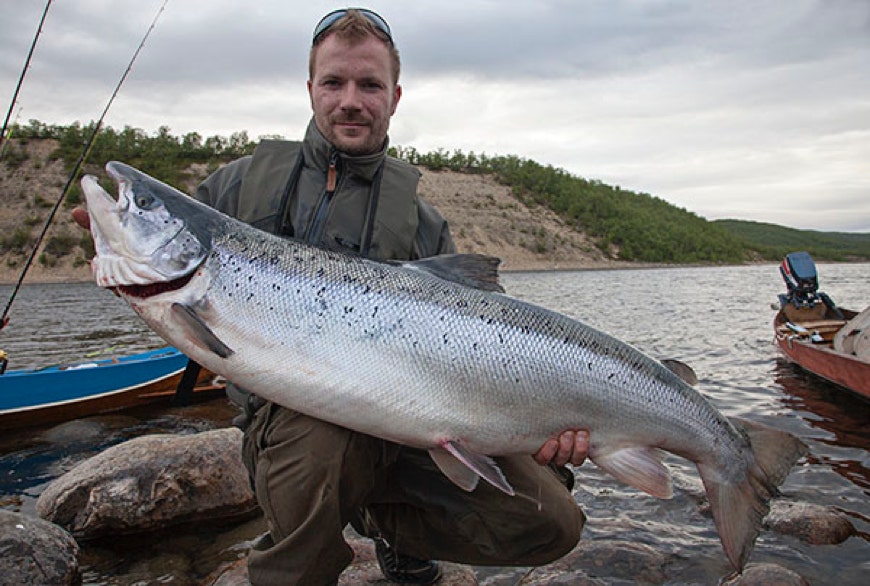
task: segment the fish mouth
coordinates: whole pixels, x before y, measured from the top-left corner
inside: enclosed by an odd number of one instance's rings
[[[195,274],[195,271],[174,280],[145,284],[119,285],[111,288],[124,295],[129,297],[146,298],[181,289],[189,283]]]
[[[146,297],[180,288],[187,284],[205,257],[202,246],[181,218],[173,214],[165,205],[165,199],[173,197],[172,188],[151,178],[151,183],[142,180],[144,174],[121,163],[111,162],[105,166],[108,176],[118,184],[118,199],[113,198],[99,183],[96,177],[89,175],[83,177],[81,183],[86,199],[96,254],[90,263],[97,285],[137,297]]]

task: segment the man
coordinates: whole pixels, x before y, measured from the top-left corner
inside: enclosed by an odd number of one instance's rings
[[[269,530],[252,549],[248,562],[251,584],[334,584],[353,556],[341,533],[349,522],[362,534],[374,538],[378,560],[385,575],[395,582],[429,584],[440,578],[438,559],[483,565],[541,565],[562,556],[577,544],[585,518],[564,484],[574,476],[561,466],[569,462],[578,465],[586,458],[588,434],[569,431],[547,442],[535,456],[498,458],[500,467],[519,493],[534,496],[539,502],[505,495],[483,482],[470,494],[456,487],[436,468],[427,453],[354,432],[263,401],[230,385],[228,394],[245,408],[243,455]],[[201,183],[194,197],[220,210],[267,231],[378,260],[405,260],[456,252],[446,221],[416,194],[419,172],[412,166],[386,156],[388,125],[403,93],[398,81],[400,64],[389,26],[380,16],[364,8],[332,11],[316,26],[310,55],[308,89],[314,115],[302,143],[263,141],[252,156],[232,162]]]

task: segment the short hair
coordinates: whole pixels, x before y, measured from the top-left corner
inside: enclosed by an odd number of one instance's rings
[[[399,54],[392,39],[383,31],[357,10],[349,9],[346,14],[326,29],[322,34],[315,38],[310,51],[309,60],[309,78],[313,80],[315,60],[317,49],[324,39],[333,35],[351,44],[358,44],[370,36],[374,36],[383,42],[389,50],[392,63],[393,82],[398,83],[401,65]]]

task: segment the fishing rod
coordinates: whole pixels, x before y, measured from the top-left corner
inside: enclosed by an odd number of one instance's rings
[[[36,34],[33,40],[15,90],[0,133],[0,144],[2,144],[6,136],[7,126],[16,102],[27,71],[38,39],[41,33],[52,0],[47,0],[42,16],[40,20]]]
[[[13,137],[14,128],[10,129],[5,141],[0,144],[0,160],[2,160],[9,145],[9,138]],[[13,127],[14,127],[20,115],[22,107],[19,105],[18,111],[14,120],[13,121]]]
[[[0,331],[6,326],[9,320],[8,315],[13,302],[19,290],[54,217],[90,152],[107,114],[112,104],[119,93],[121,88],[152,31],[153,31],[169,0],[164,0],[157,13],[138,46],[115,88],[81,153],[60,195],[54,205],[32,250],[23,268],[16,285],[0,318]]]

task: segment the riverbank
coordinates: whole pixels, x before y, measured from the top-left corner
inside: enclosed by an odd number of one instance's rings
[[[617,262],[618,248],[602,251],[585,233],[570,225],[549,209],[516,196],[510,187],[499,183],[494,175],[431,170],[418,166],[422,175],[418,190],[419,194],[438,209],[447,220],[459,251],[497,256],[502,259],[501,270],[565,270],[633,267],[633,263]],[[0,236],[0,284],[13,284],[17,282],[33,245],[53,205],[51,194],[57,193],[67,178],[63,162],[51,157],[57,146],[54,140],[34,140],[21,147],[27,153],[20,164],[0,174]],[[72,220],[71,211],[81,196],[76,195],[57,211],[27,274],[26,283],[86,282],[91,280],[87,259],[93,254],[87,236]],[[186,181],[179,188],[191,194],[209,170],[203,165],[194,165],[185,171]],[[90,166],[84,172],[102,175],[100,167]]]

